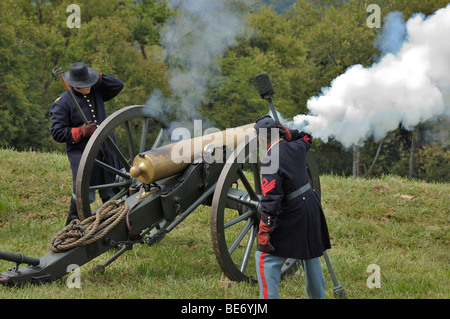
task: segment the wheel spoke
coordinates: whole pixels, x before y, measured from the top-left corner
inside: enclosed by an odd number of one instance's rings
[[[249,211],[244,214],[243,214],[232,220],[224,224],[224,227],[225,229],[240,222],[249,218],[253,215],[253,212],[251,211]]]
[[[130,159],[133,160],[137,154],[136,155],[135,145],[134,143],[132,129],[130,121],[125,121],[125,125],[127,133],[128,147],[129,151]]]
[[[107,140],[108,144],[116,155],[123,166],[125,167],[126,171],[129,171],[130,167],[130,163],[128,163],[128,161],[124,156],[118,147],[116,143],[112,140],[110,136],[108,136]]]
[[[109,199],[110,201],[113,200],[119,199],[126,195],[128,192],[128,188],[124,188],[119,191],[119,192]]]
[[[127,194],[128,193],[128,189],[126,188],[124,188],[121,190],[116,194],[112,197],[107,200],[109,201],[113,201],[121,198]],[[92,214],[96,214],[94,213],[101,207],[98,207],[92,211]]]
[[[141,136],[140,140],[139,153],[141,153],[145,151],[146,142],[147,138],[148,126],[148,118],[144,118],[143,120],[142,127]]]
[[[243,258],[242,262],[240,266],[240,272],[245,273],[246,268],[248,264],[248,262],[251,256],[251,253],[253,246],[257,233],[257,227],[254,223],[251,228],[250,232],[245,251],[244,252]]]
[[[251,228],[254,222],[251,218],[249,218],[246,224],[236,238],[229,248],[228,251],[229,255],[233,255],[232,254],[243,239],[247,233]]]
[[[237,173],[243,184],[249,195],[252,200],[258,201],[259,199],[257,195],[251,186],[245,175],[240,168],[239,170],[238,168]]]
[[[161,141],[163,136],[164,130],[165,129],[161,128],[151,148],[151,150],[152,150],[159,146],[159,145]]]
[[[113,183],[96,185],[92,186],[89,187],[89,191],[105,189],[112,188],[119,188],[124,187],[128,185],[128,182],[126,181],[122,181],[124,182]]]
[[[257,194],[262,194],[261,180],[259,164],[253,164],[252,167],[253,174],[254,180],[255,190]]]
[[[95,159],[95,164],[102,168],[127,180],[131,178],[131,176],[127,173],[117,169],[97,159]]]

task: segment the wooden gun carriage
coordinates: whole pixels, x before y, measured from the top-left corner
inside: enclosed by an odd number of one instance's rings
[[[171,122],[163,113],[152,107],[135,105],[123,108],[108,117],[99,127],[90,139],[82,156],[77,177],[76,189],[77,207],[80,223],[95,218],[106,208],[122,208],[123,214],[115,220],[115,224],[96,230],[95,236],[89,241],[64,248],[64,241],[52,242],[50,251],[39,259],[7,252],[0,252],[0,258],[16,262],[13,268],[0,274],[0,283],[14,285],[30,282],[44,282],[56,280],[67,274],[70,265],[81,265],[112,249],[118,249],[113,257],[104,264],[97,267],[103,269],[123,253],[139,243],[155,244],[170,232],[200,205],[211,206],[211,230],[212,246],[221,269],[232,281],[256,281],[253,262],[259,222],[261,186],[260,168],[257,138],[254,133],[253,124],[177,142],[170,142]],[[94,165],[100,167],[112,178],[110,182],[100,185],[90,186],[90,180]],[[307,162],[311,185],[320,198],[320,182],[315,162],[308,157]],[[106,203],[96,200],[93,204],[89,198],[91,191],[110,189],[116,194]],[[105,144],[109,145],[121,163],[120,169],[109,164],[102,151]],[[288,260],[283,270],[284,274],[292,273],[299,267],[295,260]],[[179,158],[180,150],[184,150],[184,155]],[[21,263],[29,264],[20,268]],[[113,135],[122,137],[116,140]]]

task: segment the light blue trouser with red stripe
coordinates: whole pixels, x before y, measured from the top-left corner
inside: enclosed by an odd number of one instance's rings
[[[281,270],[287,258],[275,256],[268,253],[257,251],[255,257],[257,274],[260,290],[260,299],[280,299],[278,288],[281,275]],[[299,260],[305,273],[306,281],[306,292],[309,299],[326,299],[325,286],[321,262],[319,257],[308,260]]]

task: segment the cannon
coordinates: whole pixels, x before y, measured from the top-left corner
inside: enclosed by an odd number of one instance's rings
[[[0,251],[0,259],[16,262],[14,267],[0,274],[0,283],[7,285],[21,285],[27,283],[42,283],[56,280],[111,249],[117,251],[105,264],[94,266],[96,270],[104,271],[107,266],[136,244],[146,244],[150,246],[158,243],[201,205],[211,206],[210,227],[213,251],[223,272],[230,280],[237,281],[257,282],[255,268],[251,266],[256,244],[261,207],[259,201],[262,191],[258,140],[253,128],[253,123],[230,129],[173,141],[172,137],[177,129],[165,114],[153,106],[133,105],[117,110],[101,124],[91,137],[82,155],[76,180],[76,200],[78,217],[54,236],[49,245],[49,252],[40,258],[27,257],[22,254]],[[260,74],[255,79],[261,97],[268,101],[274,118],[278,119],[272,100],[274,91],[267,74]],[[320,199],[321,195],[320,181],[316,162],[310,152],[306,160],[310,184]],[[335,297],[345,298],[345,292],[336,279],[326,252],[324,257],[333,280]],[[299,266],[298,260],[288,259],[282,268],[282,276],[294,273]],[[112,150],[120,163],[120,167],[113,166],[104,151],[106,145]],[[91,196],[98,190],[107,190],[113,196],[105,202]],[[91,185],[91,177],[100,171],[94,167],[100,168],[106,182],[99,185]]]
[[[0,284],[13,285],[54,281],[74,270],[71,265],[81,266],[109,250],[115,249],[116,253],[104,264],[97,267],[102,270],[135,244],[155,245],[201,205],[211,206],[210,225],[213,251],[221,268],[228,278],[234,281],[256,281],[253,265],[249,266],[254,255],[259,222],[261,185],[257,138],[254,132],[253,123],[236,128],[173,142],[168,134],[173,130],[170,120],[160,111],[149,106],[135,105],[123,108],[109,116],[92,135],[82,156],[77,176],[76,193],[79,220],[60,231],[59,236],[72,231],[71,227],[77,228],[79,233],[88,227],[82,223],[101,217],[105,210],[114,210],[117,216],[107,227],[100,223],[89,240],[64,247],[64,239],[50,242],[50,251],[40,258],[33,258],[14,253],[0,252],[0,258],[15,262],[14,267],[0,274]],[[101,167],[111,178],[109,182],[101,185],[89,185],[94,165]],[[105,143],[109,144],[120,161],[121,168],[111,166],[106,158],[99,156]],[[311,184],[320,197],[320,183],[315,162],[308,157],[308,168]],[[90,199],[91,192],[100,189],[111,189],[115,195],[106,202]],[[287,260],[282,274],[293,273],[299,266],[295,260]],[[111,135],[123,131],[122,138],[112,139]],[[81,234],[78,239],[89,237]]]

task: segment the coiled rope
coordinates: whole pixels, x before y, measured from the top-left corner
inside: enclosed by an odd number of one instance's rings
[[[90,244],[102,238],[113,228],[117,225],[124,216],[128,213],[129,209],[128,204],[124,201],[110,201],[101,206],[96,212],[95,215],[81,221],[77,219],[71,221],[68,225],[55,235],[49,245],[50,250],[55,253],[69,250],[76,247]]]

